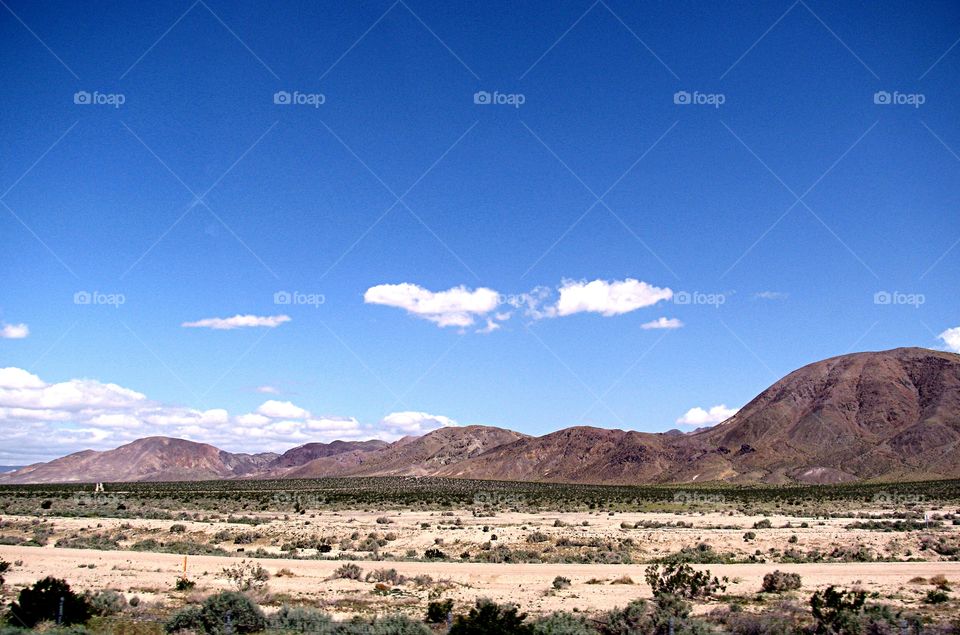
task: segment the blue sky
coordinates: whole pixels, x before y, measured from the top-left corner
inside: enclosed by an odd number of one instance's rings
[[[955,3],[770,2],[757,4],[584,2],[452,4],[411,0],[355,3],[73,3],[4,1],[0,11],[2,70],[0,192],[0,367],[11,368],[0,391],[0,461],[14,464],[88,447],[106,448],[146,434],[178,434],[237,450],[282,449],[308,440],[415,433],[450,423],[500,425],[536,435],[578,424],[650,431],[670,430],[691,408],[716,409],[710,421],[742,405],[783,374],[812,361],[848,352],[907,346],[960,349],[956,286],[960,262],[960,86],[960,10]],[[236,314],[259,326],[208,328]],[[299,303],[276,304],[276,292],[299,292]]]

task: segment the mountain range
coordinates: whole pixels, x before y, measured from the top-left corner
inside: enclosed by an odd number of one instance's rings
[[[441,476],[459,478],[611,484],[670,483],[725,481],[740,483],[830,483],[866,480],[960,478],[960,355],[918,348],[902,348],[885,351],[848,354],[812,363],[791,373],[766,389],[730,418],[715,427],[688,432],[651,433],[577,426],[536,437],[505,429],[486,426],[445,427],[419,437],[406,437],[392,443],[380,441],[309,443],[283,453],[235,454],[207,444],[163,437],[147,437],[108,451],[88,450],[0,475],[0,483],[96,482],[188,480],[247,478],[314,478],[332,476]]]

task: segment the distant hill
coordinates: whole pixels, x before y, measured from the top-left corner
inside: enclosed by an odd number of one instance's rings
[[[106,452],[85,451],[0,476],[0,483],[154,480],[191,480],[221,478],[313,478],[327,476],[441,476],[466,478],[621,484],[719,481],[743,483],[828,483],[870,479],[885,480],[960,478],[960,355],[918,348],[901,348],[888,351],[849,354],[820,361],[798,369],[766,389],[731,418],[714,427],[690,432],[647,433],[576,426],[538,437],[488,426],[445,427],[420,437],[407,437],[390,444],[381,441],[312,443],[277,454],[231,454],[205,444],[161,437],[146,438]]]

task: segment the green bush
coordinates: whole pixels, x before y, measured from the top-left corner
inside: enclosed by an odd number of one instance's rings
[[[42,621],[50,621],[64,625],[79,624],[85,623],[91,617],[91,607],[85,598],[73,592],[66,581],[48,576],[29,587],[21,590],[16,602],[11,603],[8,620],[14,624],[21,624],[30,628]]]
[[[284,606],[270,618],[270,627],[283,632],[297,632],[310,633],[318,635],[332,635],[337,632],[337,626],[330,616],[320,611],[310,608]]]
[[[413,620],[402,614],[394,614],[375,619],[368,632],[371,635],[431,635],[431,631],[426,626],[419,622]]]
[[[446,622],[453,609],[454,603],[452,599],[446,599],[442,601],[432,601],[428,603],[426,618],[426,622],[431,623],[442,623]]]
[[[534,635],[596,635],[597,631],[585,617],[564,612],[557,612],[536,621],[533,625],[533,631]]]
[[[777,570],[772,572],[765,574],[762,584],[762,591],[769,593],[779,593],[792,590],[797,590],[801,588],[801,578],[799,574],[795,573],[788,573]]]
[[[867,593],[863,591],[850,591],[838,589],[832,585],[825,590],[815,592],[811,597],[810,602],[812,614],[816,622],[816,633],[821,634],[835,633],[840,634],[860,632],[859,619],[864,607]]]
[[[177,612],[166,622],[164,627],[166,632],[171,634],[184,632],[191,633],[202,633],[206,632],[201,608],[197,606],[189,606]]]
[[[92,593],[84,594],[91,607],[92,614],[100,616],[110,616],[120,613],[127,607],[128,603],[124,595],[114,590],[107,589]]]
[[[508,605],[499,605],[487,599],[479,599],[467,615],[457,616],[450,630],[448,635],[487,635],[491,634],[506,635],[532,635],[533,631],[532,625],[524,623],[527,614],[521,614],[516,606]]]

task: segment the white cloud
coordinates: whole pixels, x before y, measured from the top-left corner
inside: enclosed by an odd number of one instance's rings
[[[645,330],[656,329],[675,329],[680,328],[684,325],[679,319],[673,318],[660,317],[658,319],[642,324],[641,328]]]
[[[382,419],[380,424],[388,434],[393,434],[402,436],[421,435],[440,428],[458,426],[457,422],[445,416],[435,415],[424,412],[404,411],[391,413]]]
[[[790,295],[784,292],[772,291],[761,291],[753,294],[754,299],[775,300],[786,300]]]
[[[255,392],[263,394],[280,394],[280,390],[276,387],[269,385],[262,385],[255,388]]]
[[[230,330],[239,328],[260,327],[274,328],[292,319],[286,315],[264,316],[248,315],[238,315],[227,318],[207,318],[192,322],[185,322],[180,326],[190,328],[208,328],[218,330]]]
[[[22,368],[0,368],[0,463],[23,464],[54,458],[84,449],[110,449],[146,436],[161,435],[208,443],[232,452],[281,452],[302,443],[371,439],[395,440],[406,435],[420,435],[435,429],[457,424],[448,417],[415,411],[390,413],[377,423],[364,423],[355,418],[331,415],[313,415],[306,409],[286,401],[266,400],[255,411],[233,415],[225,409],[213,408],[205,410],[159,403],[134,390],[90,379],[74,379],[57,383],[49,383]]]
[[[309,417],[310,413],[306,410],[295,405],[288,401],[283,401],[269,400],[260,405],[257,410],[258,414],[275,419],[290,418],[297,418],[297,419]]]
[[[364,301],[369,304],[377,304],[404,309],[411,314],[433,322],[441,327],[454,326],[463,328],[473,325],[478,316],[483,316],[495,310],[500,304],[499,294],[494,290],[482,287],[472,291],[463,285],[445,291],[433,292],[411,283],[400,284],[383,284],[368,288],[364,295]]]
[[[9,324],[3,323],[0,327],[0,338],[7,339],[22,339],[27,337],[30,331],[28,325],[24,323],[16,324]]]
[[[700,407],[694,407],[689,410],[682,416],[676,420],[677,424],[698,426],[711,425],[719,423],[734,415],[740,409],[728,408],[723,403],[712,407],[707,410]]]
[[[653,305],[663,300],[669,300],[673,294],[671,289],[657,287],[635,279],[630,278],[620,281],[594,280],[590,282],[565,280],[559,290],[560,297],[555,307],[556,315],[565,316],[583,312],[595,312],[607,317],[622,314]]]
[[[945,330],[937,337],[944,341],[948,348],[953,352],[960,353],[960,327],[956,327]]]

